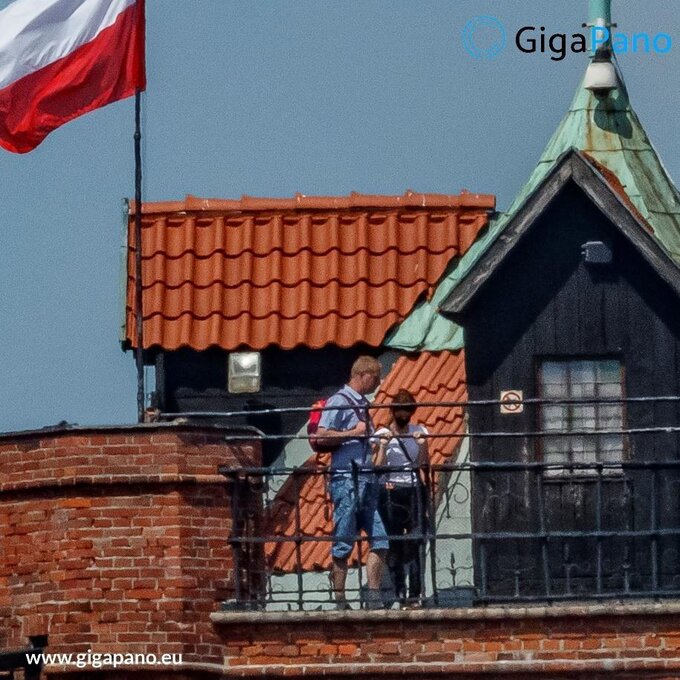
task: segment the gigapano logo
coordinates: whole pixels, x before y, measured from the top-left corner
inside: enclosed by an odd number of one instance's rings
[[[577,32],[569,34],[565,32],[548,32],[545,26],[527,25],[520,28],[515,32],[514,43],[517,50],[525,54],[543,53],[554,61],[562,61],[569,53],[581,54],[607,46],[616,54],[634,53],[663,55],[669,53],[673,46],[672,36],[667,33],[660,32],[653,35],[646,32],[627,33],[621,32],[612,32],[607,26],[596,26],[586,27],[588,32]],[[498,57],[506,46],[506,31],[502,22],[496,17],[478,16],[467,22],[462,32],[462,41],[464,48],[470,56],[476,59],[490,60]]]

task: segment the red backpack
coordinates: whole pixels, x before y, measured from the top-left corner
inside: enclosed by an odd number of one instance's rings
[[[321,417],[328,398],[317,400],[312,406],[307,425],[307,434],[309,438],[309,443],[312,450],[318,453],[328,453],[334,451],[341,445],[341,441],[336,445],[331,447],[327,446],[321,446],[317,434]],[[364,409],[359,409],[359,406],[348,395],[338,392],[339,395],[346,399],[349,405],[355,404],[353,409],[359,420],[367,421],[367,416],[362,417],[361,412]]]
[[[327,398],[318,400],[314,403],[310,412],[307,427],[307,434],[309,437],[309,443],[312,450],[318,453],[322,453],[330,451],[327,447],[321,447],[316,436],[318,429],[320,420],[323,413],[323,408],[326,404]]]

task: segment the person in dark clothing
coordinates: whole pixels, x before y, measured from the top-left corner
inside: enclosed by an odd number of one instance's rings
[[[390,541],[387,564],[397,598],[403,607],[420,605],[423,593],[422,584],[423,572],[422,567],[424,542],[422,537],[426,527],[427,496],[422,476],[422,467],[429,461],[426,427],[410,423],[416,408],[416,403],[411,393],[403,389],[397,393],[390,407],[392,419],[389,426],[376,431],[375,436],[380,443],[375,463],[392,468],[383,475],[380,483],[379,510]],[[408,598],[406,586],[407,573],[408,577]]]

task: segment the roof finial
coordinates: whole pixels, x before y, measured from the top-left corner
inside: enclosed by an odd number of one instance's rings
[[[589,22],[594,25],[598,19],[604,20],[604,25],[609,26],[611,23],[611,0],[589,0],[590,5],[589,18]]]

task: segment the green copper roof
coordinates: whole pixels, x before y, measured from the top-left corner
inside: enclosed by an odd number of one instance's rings
[[[419,305],[392,333],[385,343],[389,346],[409,350],[429,350],[460,349],[463,345],[461,328],[438,313],[438,308],[491,243],[503,230],[510,218],[540,184],[563,153],[573,148],[583,151],[614,173],[634,205],[653,228],[655,238],[676,262],[680,265],[680,194],[665,169],[630,104],[628,94],[619,72],[620,87],[605,99],[599,99],[580,83],[568,112],[547,145],[534,171],[508,210],[495,216],[484,234],[439,284],[431,301]]]

